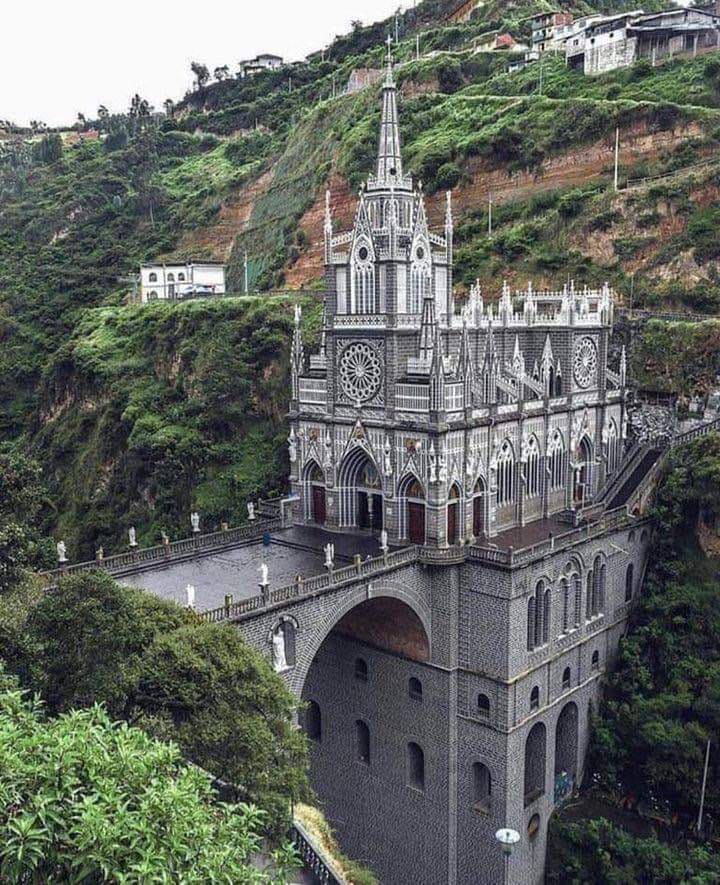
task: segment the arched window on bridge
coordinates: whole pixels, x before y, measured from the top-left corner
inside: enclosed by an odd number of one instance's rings
[[[628,602],[633,598],[634,586],[634,566],[631,562],[627,567],[625,579],[625,601]]]
[[[539,686],[534,686],[531,692],[530,699],[530,707],[531,711],[539,709]]]
[[[366,661],[361,658],[356,658],[354,666],[354,675],[356,680],[367,682],[368,678],[368,667]]]
[[[412,700],[422,701],[423,695],[423,689],[421,681],[415,677],[411,677],[409,680],[409,695]]]
[[[356,758],[361,762],[368,765],[370,764],[370,732],[367,723],[361,720],[356,720]]]
[[[562,690],[565,691],[569,690],[571,686],[571,671],[570,667],[566,667],[563,672],[562,681]]]
[[[485,693],[479,693],[477,700],[477,708],[479,717],[483,719],[490,719],[490,699]]]
[[[485,815],[490,811],[491,791],[491,777],[489,769],[483,764],[479,762],[475,762],[472,767],[472,784],[473,806],[474,810]]]
[[[320,708],[316,701],[309,700],[305,712],[305,731],[309,739],[318,742],[322,741],[322,716]]]
[[[411,742],[407,746],[407,769],[408,785],[413,788],[420,791],[424,791],[425,787],[425,766],[424,753],[421,747],[417,743]]]

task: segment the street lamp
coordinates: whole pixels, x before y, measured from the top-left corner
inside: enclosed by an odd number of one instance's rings
[[[515,846],[520,840],[520,834],[515,830],[508,828],[501,828],[495,834],[496,840],[500,843],[504,856],[504,884],[508,885],[509,860]]]

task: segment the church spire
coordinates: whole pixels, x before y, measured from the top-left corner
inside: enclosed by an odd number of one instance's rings
[[[383,86],[383,102],[377,164],[377,184],[388,186],[392,184],[401,182],[403,178],[396,87],[393,72],[393,63],[391,51],[392,38],[388,37],[388,51],[386,76]]]

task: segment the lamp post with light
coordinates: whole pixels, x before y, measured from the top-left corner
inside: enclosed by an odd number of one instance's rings
[[[520,834],[515,830],[508,828],[501,828],[495,834],[496,840],[500,843],[504,858],[504,885],[508,885],[509,881],[509,865],[510,857],[515,846],[520,840]]]

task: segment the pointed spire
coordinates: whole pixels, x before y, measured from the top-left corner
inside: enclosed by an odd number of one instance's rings
[[[448,264],[452,264],[453,258],[453,242],[454,226],[452,208],[452,199],[451,192],[449,189],[446,193],[445,231],[447,260]]]
[[[545,394],[547,396],[552,395],[551,384],[554,366],[554,357],[552,349],[550,334],[547,334],[544,345],[541,360],[541,376],[544,384]]]
[[[330,263],[332,248],[332,240],[333,230],[331,210],[331,193],[328,187],[325,197],[325,214],[324,227],[325,249],[325,258],[326,264]]]
[[[434,327],[432,351],[432,357],[430,367],[430,411],[440,412],[444,410],[445,390],[445,379],[444,356],[441,336],[440,335],[439,325],[435,322]]]
[[[621,351],[619,372],[620,380],[620,387],[623,388],[626,386],[627,369],[627,359],[626,348],[623,344]]]
[[[474,384],[474,367],[468,330],[467,320],[464,319],[456,372],[458,379],[464,383],[465,397],[466,406],[472,405],[472,392]]]
[[[482,397],[484,402],[491,403],[496,401],[497,389],[497,367],[498,361],[492,316],[491,314],[489,318],[487,341],[482,371]]]
[[[391,49],[391,38],[388,38],[388,54],[386,78],[383,87],[383,102],[377,164],[377,181],[379,185],[389,186],[391,182],[401,182],[403,177],[396,88],[393,72],[393,63]]]
[[[299,379],[303,370],[304,356],[304,350],[302,338],[301,326],[302,310],[300,305],[295,305],[294,314],[294,328],[291,353],[291,375],[292,399],[299,400]]]
[[[435,307],[432,295],[426,295],[423,300],[421,320],[419,351],[419,359],[424,364],[429,364],[432,357],[435,327],[436,323],[435,318]]]
[[[327,299],[323,299],[322,326],[319,352],[320,358],[326,359],[327,354],[326,343],[327,310]]]

